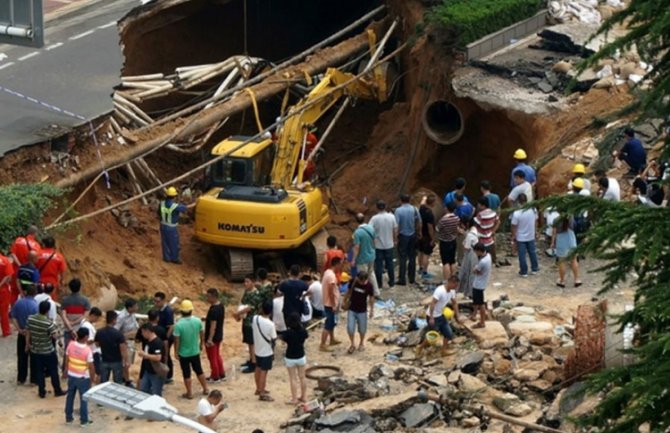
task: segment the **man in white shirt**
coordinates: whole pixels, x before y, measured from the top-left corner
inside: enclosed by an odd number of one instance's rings
[[[95,377],[91,377],[92,383],[98,383],[99,381],[101,370],[101,350],[99,346],[95,344],[95,337],[97,330],[95,324],[100,320],[102,313],[100,309],[96,307],[92,307],[88,313],[87,317],[82,320],[80,324],[80,328],[85,328],[89,330],[88,344],[91,348],[93,353],[93,357]]]
[[[198,402],[197,409],[198,416],[196,421],[208,427],[213,427],[215,419],[227,406],[226,404],[222,402],[222,393],[218,390],[212,390],[206,398],[203,398]]]
[[[308,295],[312,306],[313,314],[313,318],[319,318],[324,317],[323,291],[321,283],[317,275],[312,275],[312,282],[308,289]]]
[[[533,201],[533,192],[532,185],[524,179],[526,176],[523,170],[518,170],[514,172],[514,178],[516,185],[511,191],[507,197],[502,202],[508,202],[511,206],[516,207],[521,207],[519,200],[520,195],[523,194],[526,198],[526,202],[530,202]]]
[[[608,177],[603,174],[598,180],[599,188],[599,192],[602,199],[609,201],[619,202],[621,198],[620,195],[620,186],[617,180],[613,178]]]
[[[51,295],[54,290],[54,286],[49,283],[44,285],[43,292],[35,295],[35,301],[38,305],[45,300],[50,302],[50,308],[47,314],[48,318],[55,322],[58,314],[58,304],[52,299]]]
[[[520,209],[515,211],[512,215],[512,238],[517,247],[520,270],[519,275],[525,279],[528,275],[528,265],[526,259],[526,254],[529,255],[531,263],[531,273],[534,275],[539,272],[539,267],[535,241],[536,233],[537,211],[532,208],[528,209]],[[527,203],[527,198],[525,194],[519,194],[518,201],[521,208]]]
[[[472,328],[484,328],[486,323],[486,303],[484,294],[489,281],[492,267],[492,259],[485,246],[481,243],[477,243],[473,249],[479,260],[473,271],[475,275],[473,282],[473,289],[472,293],[473,303],[475,310],[471,319],[475,320],[477,311],[479,311],[480,318],[479,323],[475,324]],[[521,248],[519,252],[521,255]]]
[[[375,252],[374,272],[378,286],[382,286],[384,267],[388,275],[388,284],[390,288],[395,284],[393,260],[393,253],[398,233],[398,225],[394,215],[388,212],[387,213],[385,201],[379,200],[376,205],[378,213],[371,218],[369,223],[374,229],[376,236],[374,240]]]
[[[447,281],[446,285],[440,285],[435,289],[429,306],[426,312],[430,329],[436,329],[443,337],[442,348],[441,352],[442,356],[447,356],[449,347],[449,341],[453,340],[454,336],[448,320],[444,315],[444,308],[450,304],[454,312],[454,316],[458,321],[458,304],[456,300],[456,289],[459,283],[459,278],[455,275],[451,275]],[[427,343],[424,339],[424,341],[419,349],[420,353]]]
[[[286,326],[283,312],[284,300],[284,295],[275,288],[273,302],[272,316],[272,320],[275,326],[277,333],[280,334],[288,329]]]
[[[252,318],[252,329],[254,340],[254,348],[256,359],[256,367],[254,374],[256,389],[256,393],[261,401],[266,401],[270,402],[274,400],[266,389],[267,375],[272,368],[273,357],[274,353],[274,342],[277,338],[276,328],[272,320],[269,318],[272,312],[272,303],[265,301],[262,307],[262,314],[256,315]]]

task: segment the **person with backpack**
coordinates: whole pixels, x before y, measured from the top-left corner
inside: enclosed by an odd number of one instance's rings
[[[262,306],[262,311],[258,314],[254,315],[252,319],[252,330],[254,338],[254,346],[256,362],[256,366],[254,374],[256,389],[255,393],[261,401],[271,402],[274,401],[266,387],[267,383],[267,376],[272,367],[274,355],[274,344],[277,337],[276,329],[274,323],[270,317],[272,310],[272,301],[266,300]],[[288,317],[292,317],[300,313],[292,312]]]
[[[19,267],[17,275],[18,282],[22,292],[26,290],[27,287],[34,286],[40,282],[40,272],[36,265],[38,260],[38,252],[35,250],[30,250],[27,256],[27,261]]]
[[[56,244],[53,237],[48,236],[43,239],[44,246],[39,254],[36,265],[40,275],[40,282],[44,284],[51,284],[55,288],[51,294],[52,299],[57,300],[59,296],[59,289],[64,286],[64,274],[67,269],[66,261],[63,255],[56,250]]]
[[[288,317],[287,329],[281,336],[282,340],[286,342],[287,346],[285,354],[285,363],[289,375],[289,379],[291,394],[291,399],[287,404],[298,404],[306,401],[306,383],[305,372],[306,362],[305,349],[304,345],[308,337],[308,334],[303,325],[298,314],[294,313]],[[300,390],[300,394],[298,398],[298,386]]]

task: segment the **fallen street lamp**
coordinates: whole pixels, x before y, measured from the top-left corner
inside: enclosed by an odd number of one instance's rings
[[[95,386],[85,393],[83,397],[87,402],[95,403],[108,408],[119,411],[129,417],[157,421],[169,421],[186,426],[203,433],[216,433],[215,431],[201,424],[186,417],[179,415],[176,408],[168,404],[164,398],[154,395],[150,395],[132,388],[119,384],[111,382],[107,382]]]

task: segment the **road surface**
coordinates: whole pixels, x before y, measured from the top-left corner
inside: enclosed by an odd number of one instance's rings
[[[80,0],[67,2],[65,7],[54,9],[58,17],[51,19],[47,16],[44,47],[40,49],[5,45],[0,45],[0,87],[21,94],[25,99],[0,89],[0,156],[10,151],[26,145],[42,142],[55,135],[61,135],[63,130],[83,124],[83,120],[45,108],[35,101],[43,102],[91,120],[112,110],[111,94],[113,86],[118,85],[122,61],[116,22],[131,9],[141,3],[137,0]]]

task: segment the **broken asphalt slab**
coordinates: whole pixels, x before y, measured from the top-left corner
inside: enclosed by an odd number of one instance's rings
[[[456,367],[465,373],[469,374],[473,374],[477,372],[483,361],[485,354],[479,351],[471,352],[464,355],[459,358],[456,363]]]
[[[507,345],[509,341],[508,335],[503,325],[497,321],[487,321],[485,328],[468,328],[476,340],[479,344],[481,349],[489,349],[499,347],[503,347]]]
[[[412,406],[403,412],[400,416],[404,426],[408,428],[412,428],[419,427],[428,423],[435,419],[438,415],[438,411],[434,403],[430,402],[426,403],[420,403]]]

